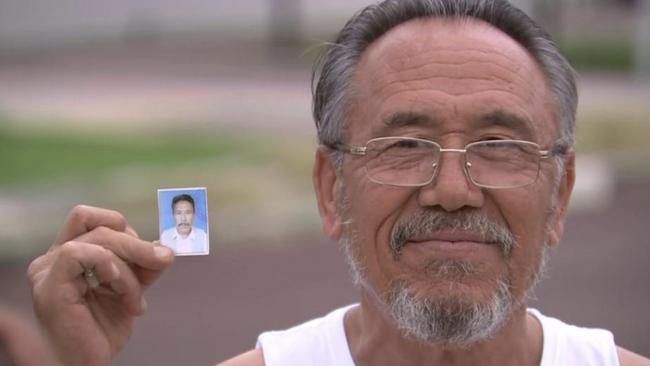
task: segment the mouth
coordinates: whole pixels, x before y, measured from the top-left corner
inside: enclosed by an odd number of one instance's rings
[[[407,240],[407,244],[443,243],[450,245],[474,244],[475,245],[491,245],[496,244],[496,241],[487,240],[484,236],[475,234],[453,231],[455,232],[444,232],[434,233],[433,235],[425,237],[417,237]]]
[[[498,248],[507,257],[515,243],[512,233],[502,224],[489,219],[483,214],[476,211],[465,211],[453,214],[430,210],[426,210],[415,214],[402,222],[398,222],[391,233],[389,246],[395,259],[399,259],[400,253],[403,249],[412,248],[424,255],[424,250],[432,249],[439,251],[468,253],[475,251],[483,251],[489,248]]]
[[[493,254],[488,254],[499,248],[497,243],[489,241],[482,237],[474,235],[460,234],[435,234],[430,236],[414,238],[408,240],[404,243],[395,259],[397,260],[411,258],[410,260],[418,260],[435,257],[439,259],[444,259],[470,261],[474,258],[476,260],[483,259]]]

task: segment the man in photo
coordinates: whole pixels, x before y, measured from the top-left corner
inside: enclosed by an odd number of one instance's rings
[[[174,219],[175,226],[164,231],[161,235],[160,239],[162,244],[171,248],[177,253],[197,253],[206,251],[207,235],[203,230],[193,225],[195,214],[195,206],[194,199],[189,194],[181,194],[173,197],[171,206]]]

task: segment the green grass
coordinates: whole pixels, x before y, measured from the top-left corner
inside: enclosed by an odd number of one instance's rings
[[[257,165],[280,160],[290,168],[294,167],[302,171],[309,163],[305,154],[295,154],[286,142],[261,137],[237,135],[230,133],[211,133],[191,132],[159,134],[146,136],[140,133],[136,135],[109,133],[88,133],[72,134],[68,132],[56,131],[27,130],[0,128],[0,185],[19,184],[25,182],[45,181],[68,176],[95,177],[113,169],[133,165],[149,165],[178,166],[196,161],[234,158],[245,163]]]
[[[634,60],[633,45],[630,39],[595,39],[582,38],[575,40],[565,40],[559,43],[560,50],[573,66],[580,70],[601,71],[629,71],[633,66]]]

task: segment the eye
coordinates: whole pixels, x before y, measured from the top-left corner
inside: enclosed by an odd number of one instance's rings
[[[507,138],[500,136],[494,136],[490,135],[490,136],[483,137],[478,140],[479,141],[497,141],[504,140],[508,140],[511,138]]]
[[[398,140],[393,143],[389,146],[390,148],[411,149],[419,147],[422,144],[418,141],[414,140]]]

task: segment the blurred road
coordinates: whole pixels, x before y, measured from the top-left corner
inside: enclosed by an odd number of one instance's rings
[[[213,243],[213,253],[207,258],[178,258],[174,265],[148,293],[149,311],[138,323],[130,343],[114,364],[119,365],[159,364],[164,365],[209,365],[254,346],[256,335],[263,330],[284,328],[327,312],[335,307],[355,301],[355,291],[350,284],[347,269],[335,243],[327,242],[321,237],[303,237],[284,243],[259,243],[237,247]],[[617,195],[611,206],[598,213],[578,212],[570,216],[564,240],[552,256],[550,276],[537,291],[539,300],[532,305],[548,314],[579,325],[604,327],[613,331],[619,344],[646,355],[650,355],[650,339],[647,335],[650,324],[650,299],[648,261],[650,257],[650,244],[647,214],[650,203],[650,183],[643,181],[617,185]],[[28,262],[0,264],[0,302],[30,312],[29,294],[24,275]]]
[[[263,42],[204,38],[173,38],[150,42],[101,44],[90,46],[0,54],[0,112],[18,120],[24,128],[31,126],[72,128],[89,131],[115,129],[146,133],[152,129],[177,129],[180,122],[186,127],[215,129],[221,128],[282,134],[314,135],[310,106],[310,67],[319,50],[317,46],[305,47],[274,48]],[[591,119],[584,116],[617,116],[620,121],[644,119],[650,112],[650,79],[621,74],[584,74],[579,81],[580,93],[579,114],[580,122]]]

